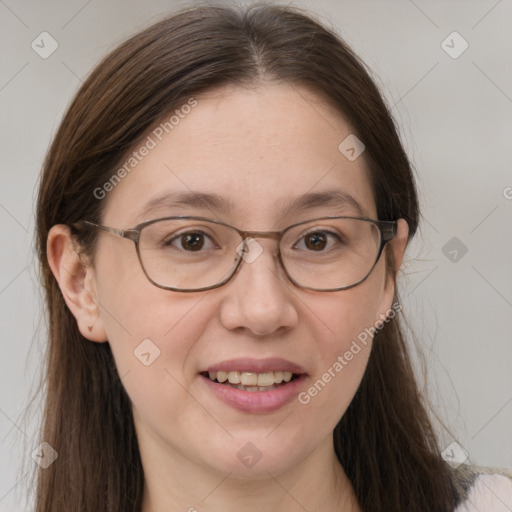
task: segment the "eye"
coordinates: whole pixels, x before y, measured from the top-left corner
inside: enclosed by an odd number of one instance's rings
[[[213,248],[215,245],[209,236],[201,230],[197,230],[180,233],[179,235],[174,234],[170,235],[164,242],[164,247],[173,246],[189,252],[199,252],[210,240],[211,247],[206,248]]]
[[[294,248],[299,248],[300,243],[303,242],[306,248],[314,252],[321,252],[325,249],[329,242],[329,239],[333,240],[335,245],[337,243],[342,244],[343,242],[342,238],[337,234],[331,231],[321,230],[316,230],[308,233],[301,238]]]

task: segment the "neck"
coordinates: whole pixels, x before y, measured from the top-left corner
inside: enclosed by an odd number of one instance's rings
[[[335,455],[331,436],[320,445],[298,465],[278,475],[271,474],[252,480],[238,478],[233,473],[221,474],[211,469],[184,459],[178,454],[170,454],[160,450],[150,454],[141,449],[141,456],[146,477],[141,512],[231,512],[242,510],[246,512],[269,510],[276,512],[302,512],[306,510],[327,510],[349,512],[362,512],[352,486]]]

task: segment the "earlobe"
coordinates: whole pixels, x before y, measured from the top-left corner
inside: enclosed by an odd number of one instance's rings
[[[47,241],[47,251],[49,265],[56,280],[67,305],[76,320],[80,333],[90,341],[103,342],[107,341],[106,333],[101,319],[96,290],[95,274],[92,266],[88,265],[80,255],[76,242],[73,238],[68,226],[60,224],[53,226],[50,230]]]

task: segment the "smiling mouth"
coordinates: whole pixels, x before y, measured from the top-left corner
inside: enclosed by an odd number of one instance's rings
[[[201,375],[216,383],[232,387],[240,390],[252,392],[261,391],[269,391],[281,387],[301,376],[288,371],[279,371],[259,373],[234,371],[216,371],[208,372],[204,371]]]

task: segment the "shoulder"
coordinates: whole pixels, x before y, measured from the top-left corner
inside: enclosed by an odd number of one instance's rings
[[[459,498],[458,505],[454,512],[510,512],[512,509],[512,470],[503,468],[489,467],[462,464],[454,470],[454,483],[457,494]]]

